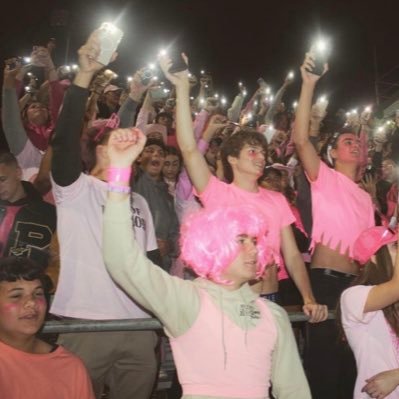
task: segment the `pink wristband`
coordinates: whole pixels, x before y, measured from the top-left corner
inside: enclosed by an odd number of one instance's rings
[[[112,166],[108,168],[107,173],[107,179],[110,184],[115,183],[120,183],[120,182],[124,183],[129,182],[131,174],[131,167],[123,168],[121,168],[113,167]]]

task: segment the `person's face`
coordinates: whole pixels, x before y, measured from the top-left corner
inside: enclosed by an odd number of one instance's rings
[[[160,178],[164,164],[165,158],[165,153],[161,146],[154,144],[145,147],[141,155],[140,160],[140,164],[143,170],[149,175],[154,178]]]
[[[30,104],[27,109],[26,114],[28,121],[28,122],[41,126],[46,124],[48,120],[49,116],[48,110],[46,106],[45,105],[38,102],[33,102],[35,103]]]
[[[147,135],[147,139],[156,139],[162,141],[164,141],[163,136],[161,132],[157,132],[156,131],[152,132]]]
[[[264,150],[261,146],[253,144],[245,144],[241,150],[238,157],[227,157],[232,167],[234,174],[238,173],[243,174],[251,175],[257,178],[259,178],[263,173],[266,161],[266,154]]]
[[[245,234],[236,237],[236,241],[240,248],[238,255],[223,272],[221,275],[222,278],[233,282],[233,286],[238,287],[247,282],[256,278],[257,266],[257,254],[258,254],[256,238]]]
[[[158,124],[168,127],[168,128],[172,126],[172,122],[170,118],[166,116],[160,116],[158,119]]]
[[[18,280],[14,282],[0,282],[0,339],[8,342],[14,338],[19,337],[29,337],[37,333],[44,321],[46,310],[46,302],[42,283],[38,280],[29,281],[23,280]]]
[[[16,200],[20,190],[21,184],[22,171],[19,167],[11,165],[7,165],[3,163],[0,163],[0,200],[5,201],[13,202]]]
[[[110,91],[105,94],[106,102],[111,105],[116,106],[119,104],[119,100],[121,95],[121,91],[119,90],[113,90],[115,91]]]
[[[353,162],[358,163],[360,158],[360,142],[356,135],[349,133],[345,133],[340,135],[337,141],[337,147],[331,151],[332,157],[341,162]]]
[[[178,173],[180,168],[180,164],[179,157],[175,155],[171,154],[168,154],[165,159],[163,169],[163,176],[169,180],[175,181],[177,178]]]

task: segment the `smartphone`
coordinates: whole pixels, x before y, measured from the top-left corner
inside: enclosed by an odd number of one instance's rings
[[[141,83],[146,86],[147,85],[149,84],[151,80],[154,76],[154,70],[148,67],[146,68],[144,68],[140,75]]]
[[[324,66],[328,61],[328,51],[327,44],[322,41],[318,41],[311,46],[310,52],[312,55],[315,66],[310,70],[306,69],[311,73],[320,76],[323,74],[324,70]]]
[[[170,73],[175,73],[184,71],[188,69],[188,65],[187,64],[183,58],[181,54],[181,53],[174,52],[172,53],[171,53],[170,57],[172,61],[172,65],[169,70]]]
[[[118,28],[111,23],[105,22],[100,26],[99,31],[99,35],[101,51],[97,59],[98,62],[104,65],[108,65],[121,40],[123,36],[123,32]]]

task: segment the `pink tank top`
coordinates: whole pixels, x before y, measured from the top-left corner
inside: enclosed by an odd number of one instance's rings
[[[198,317],[191,328],[181,336],[170,340],[180,382],[182,386],[184,395],[194,395],[251,398],[268,398],[268,390],[270,385],[272,354],[277,341],[277,329],[271,312],[265,303],[260,299],[255,300],[259,312],[249,312],[248,306],[237,311],[242,312],[248,312],[247,318],[260,318],[256,327],[252,327],[246,330],[239,327],[232,320],[215,305],[207,292],[199,288],[201,305]]]

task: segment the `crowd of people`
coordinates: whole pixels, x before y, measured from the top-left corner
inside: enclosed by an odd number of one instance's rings
[[[159,372],[160,356],[170,342],[178,376],[177,388],[168,396],[200,399],[249,398],[302,399],[399,398],[399,273],[396,266],[398,185],[399,113],[378,119],[372,107],[329,115],[327,98],[314,99],[318,81],[328,74],[327,63],[317,70],[317,56],[311,49],[300,67],[302,85],[297,107],[288,107],[282,100],[294,77],[289,74],[274,97],[266,80],[258,79],[257,91],[250,97],[241,82],[231,105],[213,91],[212,75],[203,71],[198,78],[189,72],[189,57],[172,54],[161,53],[157,62],[168,83],[159,82],[151,65],[138,70],[128,81],[128,88],[116,86],[115,73],[97,60],[104,50],[100,30],[95,30],[78,51],[78,65],[56,67],[53,62],[54,42],[33,48],[30,63],[24,66],[18,57],[5,60],[1,122],[10,152],[0,152],[0,396],[10,398],[87,398],[144,399],[152,397]],[[158,334],[154,331],[80,332],[60,334],[54,344],[38,336],[49,303],[47,318],[95,320],[117,320],[156,317],[163,323],[165,336],[160,347]],[[298,330],[294,334],[284,307],[291,309],[299,306],[307,318],[304,347],[298,352]],[[336,319],[328,319],[328,311],[336,311]]]

